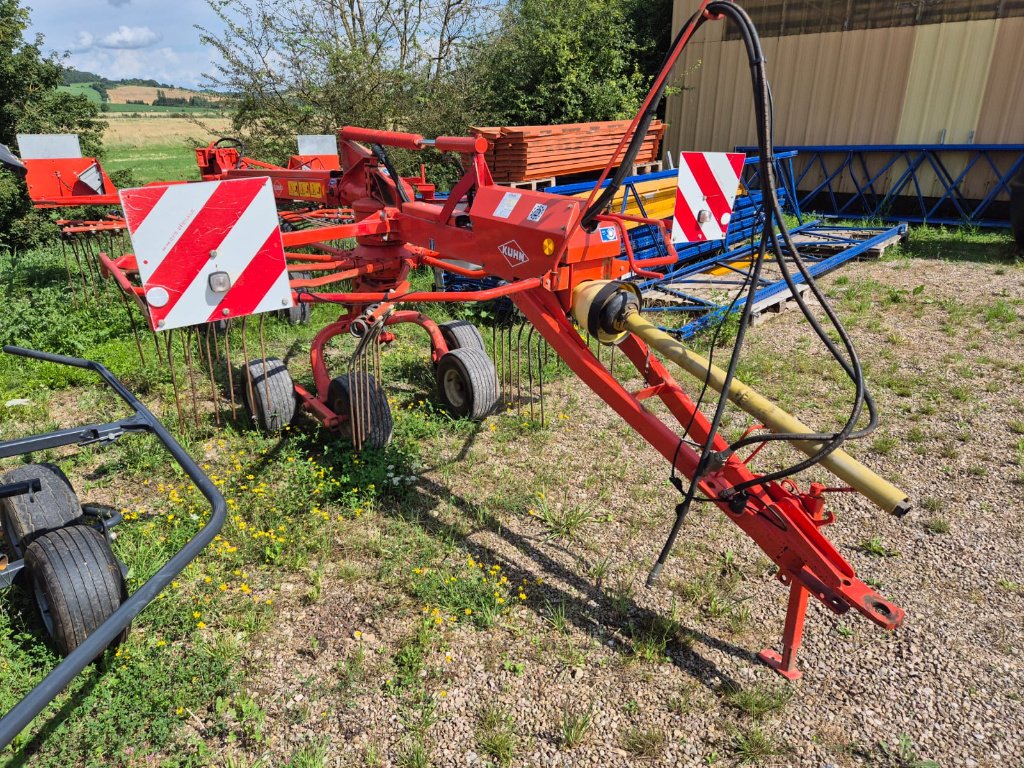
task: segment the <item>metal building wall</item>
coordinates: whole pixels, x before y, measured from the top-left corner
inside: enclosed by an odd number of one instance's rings
[[[838,144],[1024,143],[1024,18],[1018,17],[864,29],[763,38],[775,103],[777,145]],[[706,23],[688,48],[672,80],[678,91],[668,100],[666,146],[669,150],[728,150],[738,145],[755,145],[749,73],[741,40],[725,39],[725,22]],[[676,31],[696,7],[694,0],[676,0],[673,23]],[[972,196],[988,191],[969,178],[965,191]],[[929,190],[938,195],[938,182]]]

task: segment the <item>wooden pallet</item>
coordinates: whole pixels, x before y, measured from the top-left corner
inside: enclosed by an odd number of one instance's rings
[[[555,177],[540,179],[534,179],[527,181],[502,181],[496,182],[500,185],[516,189],[527,189],[533,191],[538,191],[547,187],[555,185]]]
[[[496,127],[471,128],[472,132],[487,139],[491,143],[486,159],[496,182],[514,183],[535,181],[545,183],[556,177],[600,170],[606,166],[609,158],[613,155],[630,123],[626,121],[609,121],[605,122],[544,126]],[[662,121],[653,121],[645,137],[633,168],[634,173],[640,168],[660,168],[659,151],[666,127]]]
[[[849,244],[835,241],[823,236],[816,235],[812,233],[798,233],[793,236],[793,241],[800,253],[827,255],[837,253],[847,249]],[[886,250],[901,241],[902,235],[895,234],[855,257],[859,261],[876,260],[882,256]],[[859,234],[864,234],[864,231],[850,230],[846,234],[851,237],[855,237]]]

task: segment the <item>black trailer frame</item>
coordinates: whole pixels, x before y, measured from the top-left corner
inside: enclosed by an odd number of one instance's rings
[[[8,746],[27,725],[51,702],[57,697],[78,674],[97,658],[149,603],[153,601],[218,534],[226,518],[226,502],[213,483],[150,411],[104,366],[93,361],[32,350],[14,346],[3,346],[4,353],[94,371],[133,411],[133,415],[118,421],[59,430],[44,434],[0,442],[0,459],[74,444],[81,445],[112,442],[127,434],[147,433],[154,434],[211,505],[211,515],[204,527],[65,658],[0,720],[0,748]],[[26,487],[7,486],[10,494],[39,491],[39,480],[19,484]]]

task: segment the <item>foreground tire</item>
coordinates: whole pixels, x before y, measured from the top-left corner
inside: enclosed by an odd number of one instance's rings
[[[475,349],[485,351],[484,341],[478,329],[470,322],[463,320],[456,320],[438,325],[449,351],[456,349]]]
[[[1024,169],[1017,176],[1011,184],[1010,209],[1010,220],[1016,242],[1019,249],[1024,250]]]
[[[126,588],[116,559],[106,538],[92,527],[85,525],[72,525],[40,535],[26,548],[25,563],[43,622],[57,649],[63,656],[71,653],[107,618],[118,608],[127,596]],[[127,627],[111,644],[118,645],[127,634]]]
[[[455,415],[479,421],[486,417],[494,408],[498,399],[498,387],[496,371],[493,363],[482,349],[460,348],[451,351],[442,357],[438,364],[436,373],[439,401]]]
[[[24,494],[0,500],[0,512],[6,536],[8,552],[12,560],[22,556],[26,548],[35,538],[78,521],[82,514],[81,505],[66,475],[54,464],[41,463],[22,466],[9,471],[0,477],[0,484],[20,482],[38,478],[42,490],[33,494]]]
[[[259,430],[270,433],[278,432],[293,421],[297,408],[296,399],[292,379],[284,363],[276,357],[268,357],[265,361],[259,358],[246,364],[242,396],[248,412]]]
[[[328,405],[336,414],[350,417],[343,424],[342,429],[356,445],[357,435],[362,435],[362,448],[382,449],[390,443],[393,432],[393,419],[386,395],[378,382],[370,374],[354,373],[338,376],[331,381],[328,393]],[[353,389],[358,393],[355,397],[355,408],[353,408]]]

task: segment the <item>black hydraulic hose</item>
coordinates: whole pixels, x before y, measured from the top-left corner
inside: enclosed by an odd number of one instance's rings
[[[765,72],[763,53],[755,27],[746,12],[731,2],[715,2],[708,6],[708,13],[726,16],[738,26],[746,46],[751,67],[758,121],[757,125],[762,177],[762,191],[765,204],[771,206],[771,216],[767,217],[766,228],[774,217],[779,223],[779,230],[808,286],[820,303],[837,332],[850,358],[849,364],[814,316],[800,294],[774,236],[770,238],[782,273],[803,314],[832,355],[855,383],[856,395],[850,418],[841,430],[832,434],[817,433],[753,436],[737,443],[733,447],[776,439],[799,440],[828,440],[827,444],[813,455],[793,466],[734,487],[728,493],[733,495],[753,486],[783,478],[814,465],[833,452],[851,435],[862,436],[871,432],[877,423],[874,403],[867,392],[859,359],[850,338],[811,275],[801,260],[785,224],[775,191],[773,143],[772,97]],[[858,432],[853,432],[863,406],[866,401],[871,416],[869,425]]]
[[[581,220],[583,227],[589,227],[598,215],[608,207],[627,176],[645,140],[650,126],[668,83],[667,76],[651,100],[641,118],[622,158],[608,185],[600,193],[597,198],[584,213]],[[693,33],[705,23],[706,19],[699,11],[693,15],[682,27],[670,46],[659,72],[667,66],[687,30],[693,25]]]
[[[411,202],[401,178],[394,167],[388,154],[380,144],[373,144],[371,148],[377,158],[384,166],[396,187],[396,193],[400,202],[405,203]]]

